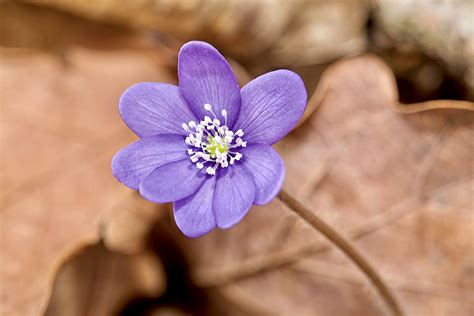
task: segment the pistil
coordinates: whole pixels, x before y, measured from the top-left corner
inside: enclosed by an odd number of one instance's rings
[[[241,147],[246,147],[247,143],[242,139],[244,132],[240,129],[235,132],[231,131],[227,125],[227,112],[224,108],[221,113],[224,118],[224,122],[223,126],[215,114],[210,104],[205,104],[204,109],[212,114],[213,118],[206,115],[203,120],[198,123],[194,121],[182,124],[183,129],[189,133],[185,140],[186,144],[192,147],[188,149],[188,154],[192,162],[195,163],[198,169],[203,169],[207,164],[206,172],[210,175],[215,175],[218,167],[226,168],[242,158],[242,154],[234,149]]]

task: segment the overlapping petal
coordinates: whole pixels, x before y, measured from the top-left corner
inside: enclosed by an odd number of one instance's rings
[[[213,204],[214,188],[216,180],[216,177],[211,177],[206,180],[197,191],[188,197],[174,203],[174,216],[176,224],[185,235],[189,237],[198,237],[209,232],[216,227],[216,223],[213,211]]]
[[[124,121],[131,130],[140,137],[154,136],[160,134],[173,134],[188,135],[183,129],[182,124],[196,119],[194,115],[181,95],[178,87],[170,84],[159,83],[143,82],[132,86],[126,90],[120,99],[119,106],[120,113]]]
[[[242,164],[239,163],[228,168],[221,170],[217,176],[213,204],[214,213],[217,225],[220,228],[228,228],[238,223],[248,212],[254,200],[255,194],[255,187],[250,175]]]
[[[223,56],[212,46],[204,42],[192,41],[182,46],[179,54],[178,63],[178,69],[179,85],[182,94],[193,112],[199,119],[203,119],[205,115],[210,115],[210,113],[205,111],[203,107],[206,103],[211,104],[215,113],[220,120],[224,122],[221,113],[222,109],[226,109],[228,113],[228,125],[232,126],[238,116],[240,105],[240,88],[236,78],[230,66]]]
[[[120,182],[133,189],[138,189],[140,182],[152,171],[156,168],[167,163],[187,158],[187,147],[184,142],[184,137],[179,135],[158,135],[141,139],[129,145],[117,153],[112,160],[112,173]]]
[[[303,81],[296,73],[288,70],[278,70],[263,75],[253,80],[244,86],[241,91],[241,104],[240,113],[233,129],[243,129],[245,133],[245,140],[249,143],[255,143],[274,144],[292,130],[303,114],[306,106],[307,96]]]
[[[209,232],[216,227],[226,229],[238,223],[247,213],[253,204],[261,205],[267,203],[276,196],[281,188],[285,174],[284,161],[271,146],[291,131],[303,114],[307,102],[306,90],[300,76],[288,70],[279,70],[260,76],[240,89],[236,78],[229,64],[215,48],[204,42],[193,41],[186,44],[180,50],[178,64],[179,87],[160,83],[141,83],[131,87],[122,95],[119,106],[121,115],[126,123],[141,139],[120,151],[113,159],[112,166],[114,176],[128,187],[139,190],[141,195],[151,201],[159,203],[174,202],[174,215],[177,225],[184,234],[190,237],[198,237]],[[189,124],[189,132],[182,129],[182,123],[188,123],[192,120],[198,123],[206,116],[214,115],[239,137],[233,146],[229,145],[232,165],[224,166],[224,162],[203,157],[206,161],[204,167],[217,167],[217,175],[209,175],[204,168],[200,170],[188,155],[188,147],[206,152],[208,143],[200,144],[201,140],[211,142],[202,135],[204,126]],[[216,132],[206,126],[206,132],[212,137]],[[213,114],[205,109],[204,104],[212,105]],[[227,120],[221,115],[224,108],[227,112]],[[189,146],[184,142],[189,133],[188,142]],[[225,142],[231,143],[226,134]],[[239,128],[244,131],[243,138],[240,133]],[[194,129],[199,131],[193,135]]]
[[[254,203],[258,205],[262,205],[267,203],[273,199],[280,190],[284,179],[285,174],[284,161],[276,151],[269,145],[253,145],[241,150],[244,158],[243,164],[251,176],[255,187],[255,198]]]
[[[139,188],[140,194],[148,200],[158,203],[163,203],[177,201],[189,196],[198,190],[198,189],[206,179],[207,175],[196,167],[188,158],[163,165],[157,168],[146,176],[144,180],[140,183]]]

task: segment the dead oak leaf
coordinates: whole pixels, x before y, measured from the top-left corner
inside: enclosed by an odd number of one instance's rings
[[[436,110],[407,115],[397,113],[398,100],[397,89],[391,70],[376,56],[362,56],[339,62],[329,68],[320,83],[325,94],[315,114],[298,129],[276,146],[286,161],[287,173],[285,187],[335,227],[358,237],[357,244],[383,275],[408,314],[419,315],[469,314],[473,306],[462,293],[474,289],[472,266],[473,241],[472,196],[473,171],[471,167],[474,153],[472,112],[455,110]],[[309,266],[326,263],[327,271],[322,270],[315,274],[286,268],[252,274],[250,268],[248,277],[233,282],[232,287],[237,286],[250,297],[258,297],[259,303],[275,314],[376,315],[382,313],[384,307],[358,270],[339,252],[316,252],[322,247],[311,247],[313,255],[305,260]],[[227,272],[248,262],[258,263],[266,254],[323,243],[321,237],[300,220],[290,220],[295,216],[276,200],[267,206],[254,208],[240,224],[230,230],[214,232],[195,241],[177,235],[197,271],[206,272],[208,278],[217,277],[220,269]],[[335,278],[330,267],[344,269],[349,278]],[[281,265],[297,262],[298,258],[287,258]]]
[[[121,199],[127,190],[112,177],[110,169],[111,158],[117,151],[135,138],[122,123],[117,110],[118,99],[124,89],[138,81],[165,81],[172,80],[166,73],[160,72],[156,56],[141,50],[121,50],[101,51],[77,48],[69,50],[67,67],[58,57],[38,52],[13,55],[6,53],[0,57],[2,122],[0,136],[1,156],[1,242],[0,291],[2,315],[39,315],[46,306],[55,272],[65,257],[82,245],[97,241],[99,237],[99,227],[103,214]]]

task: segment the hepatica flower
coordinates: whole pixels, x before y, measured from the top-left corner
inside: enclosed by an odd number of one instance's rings
[[[188,237],[197,237],[207,233],[216,227],[223,229],[233,226],[243,218],[253,204],[262,205],[273,199],[281,188],[285,173],[283,160],[271,146],[282,138],[293,128],[304,112],[306,105],[306,91],[300,76],[288,70],[278,70],[264,74],[240,88],[231,67],[219,52],[207,43],[194,41],[186,44],[180,50],[178,64],[179,86],[162,83],[139,83],[129,88],[121,97],[119,106],[120,114],[127,125],[140,139],[121,150],[112,160],[113,175],[128,187],[139,191],[144,198],[157,203],[173,202],[175,222],[180,229]]]

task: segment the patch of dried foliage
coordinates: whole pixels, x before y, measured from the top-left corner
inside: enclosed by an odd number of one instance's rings
[[[145,29],[157,31],[185,41],[197,38],[210,41],[227,54],[242,59],[252,60],[257,55],[265,53],[264,62],[268,65],[283,65],[310,64],[327,62],[339,57],[362,52],[366,47],[366,39],[364,29],[368,14],[369,2],[365,0],[349,1],[307,1],[303,0],[283,1],[268,0],[256,1],[248,1],[232,0],[228,1],[200,0],[178,1],[163,1],[159,0],[141,1],[99,0],[92,5],[86,0],[65,1],[59,0],[44,0],[40,2],[28,0],[33,4],[53,7],[99,21],[131,26],[137,29]],[[345,21],[340,23],[335,21]]]
[[[409,314],[468,315],[473,307],[466,294],[473,290],[472,265],[474,247],[472,239],[473,151],[472,112],[441,109],[418,112],[432,108],[473,107],[469,102],[438,101],[415,105],[399,105],[392,72],[374,55],[340,61],[326,72],[311,100],[306,122],[277,147],[288,165],[286,187],[328,221],[352,237],[385,277]],[[134,138],[121,122],[116,110],[118,96],[128,86],[139,81],[174,81],[168,72],[170,53],[166,48],[158,48],[140,36],[105,33],[89,25],[92,35],[57,46],[34,44],[32,49],[2,49],[0,61],[2,94],[0,145],[2,149],[0,197],[1,201],[1,313],[12,315],[38,314],[46,308],[54,277],[61,263],[85,245],[102,240],[114,251],[137,253],[143,250],[151,224],[168,213],[132,196],[110,176],[110,159],[115,152]],[[258,312],[341,314],[360,313],[368,315],[378,313],[384,308],[357,271],[306,225],[275,200],[268,206],[255,208],[241,224],[229,231],[218,231],[198,240],[186,239],[175,231],[167,236],[179,244],[187,258],[195,283],[206,289],[213,282],[221,296]],[[103,256],[106,265],[122,255],[104,255],[100,249],[84,261]],[[57,28],[70,22],[48,18]],[[62,307],[55,298],[49,313]],[[69,277],[87,276],[85,269],[78,274],[68,272]],[[122,300],[110,289],[111,300]],[[114,278],[108,278],[104,284],[116,284]],[[76,288],[72,295],[80,296],[82,290]],[[117,286],[129,287],[126,282],[118,282]],[[131,266],[138,256],[129,258]],[[249,78],[241,68],[241,77]]]

